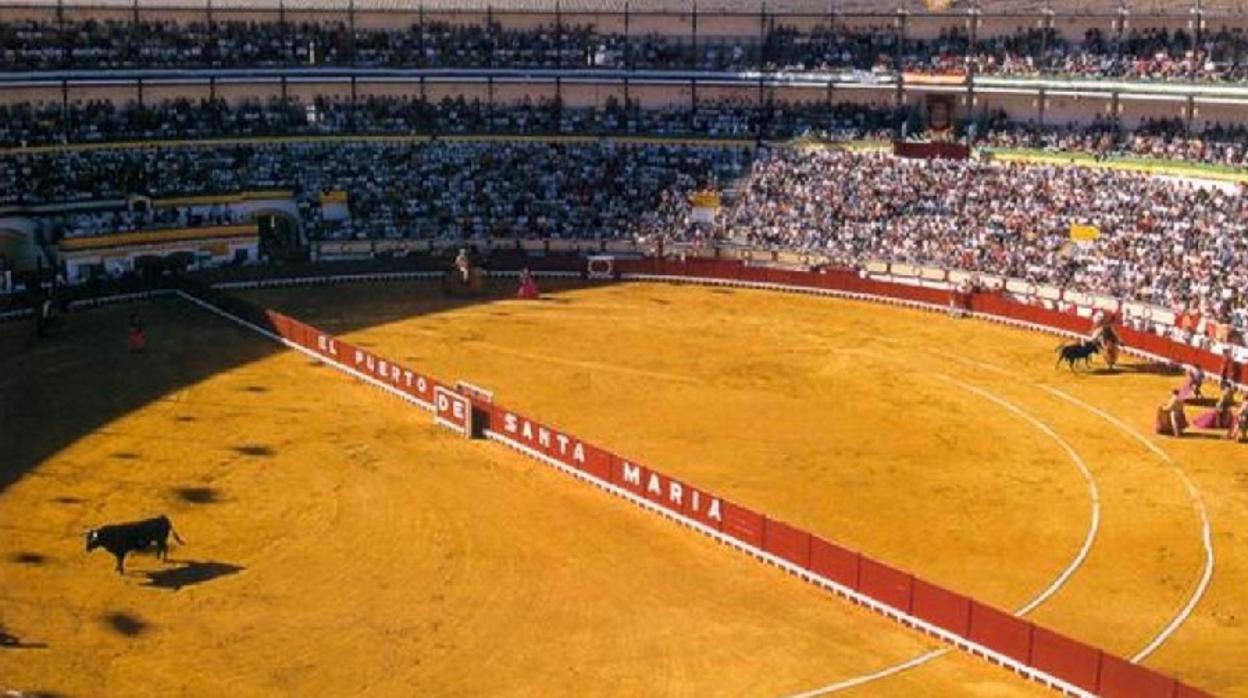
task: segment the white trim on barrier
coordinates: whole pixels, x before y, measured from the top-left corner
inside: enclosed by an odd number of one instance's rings
[[[182,291],[175,291],[177,295],[209,311],[244,327],[252,330],[270,339],[325,363],[360,380],[379,388],[428,411],[433,411],[434,407],[431,403],[402,391],[397,388],[324,355],[320,354],[225,311],[192,295]]]
[[[70,310],[76,310],[112,304],[143,300],[173,295],[174,291],[167,289],[154,290],[98,297],[74,300],[70,301],[68,305]],[[0,322],[22,319],[33,315],[34,311],[28,308],[0,313]]]
[[[167,289],[154,290],[76,300],[70,302],[68,307],[72,310],[87,307],[94,307],[104,305],[142,300],[173,295],[174,291]]]
[[[574,271],[537,271],[531,270],[531,274],[536,278],[581,278],[584,274]],[[518,278],[522,275],[520,271],[487,271],[487,276],[491,277],[506,278]]]
[[[33,311],[29,308],[24,308],[24,309],[0,313],[0,322],[18,319],[33,315]]]
[[[253,280],[230,282],[220,282],[211,284],[212,289],[223,290],[261,288],[338,283],[345,283],[365,281],[386,281],[413,280],[442,277],[442,272],[427,271],[429,272],[398,272],[310,276]]]
[[[421,272],[381,272],[377,273],[310,276],[213,283],[210,287],[216,290],[230,290],[264,288],[275,288],[305,285],[320,285],[338,283],[367,282],[390,282],[395,281],[437,279],[445,274],[440,271],[423,271]],[[578,278],[582,276],[581,272],[565,271],[532,271],[533,276],[540,278]],[[519,277],[520,271],[487,271],[487,277],[508,278]]]
[[[468,381],[460,379],[455,382],[455,391],[462,395],[475,399],[488,404],[493,404],[494,399],[494,394],[492,390],[486,389]]]
[[[566,464],[493,430],[485,430],[485,436],[572,476],[685,526],[769,564],[774,565],[800,578],[877,612],[889,618],[998,664],[1028,678],[1072,695],[1090,697],[1095,695],[1061,679],[916,617],[750,544],[707,526],[702,523]]]

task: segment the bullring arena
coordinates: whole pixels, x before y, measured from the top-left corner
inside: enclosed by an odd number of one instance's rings
[[[107,307],[74,316],[73,339],[20,355],[21,378],[5,382],[5,404],[23,406],[5,443],[27,472],[3,493],[5,631],[24,648],[0,653],[7,682],[57,695],[207,693],[736,693],[790,695],[839,686],[886,696],[923,691],[996,695],[1033,693],[1038,686],[824,591],[508,449],[436,428],[424,411],[179,298],[142,305],[153,339],[147,354],[127,355],[115,336],[134,306]],[[1118,375],[1080,375],[1052,369],[1052,336],[908,308],[763,290],[647,283],[549,283],[544,301],[448,301],[420,281],[237,291],[246,300],[298,317],[358,347],[442,378],[467,377],[513,407],[678,478],[941,585],[1123,656],[1149,649],[1146,665],[1231,695],[1242,690],[1242,558],[1233,542],[1242,509],[1235,459],[1219,441],[1160,442],[1138,409],[1177,380],[1133,359]],[[79,531],[137,509],[168,511],[188,543],[169,565],[138,556],[124,580],[111,580],[104,560],[81,555]],[[1207,516],[1220,555],[1210,584],[1202,526]],[[7,327],[6,356],[27,340],[25,331]]]
[[[772,696],[1248,696],[1248,460],[1248,13],[1241,2],[935,0],[732,2],[277,0],[0,3],[0,697],[657,695]]]

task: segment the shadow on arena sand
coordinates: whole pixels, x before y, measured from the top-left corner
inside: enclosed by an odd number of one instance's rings
[[[284,349],[183,300],[173,298],[79,311],[68,315],[63,331],[57,337],[37,339],[32,322],[22,321],[0,325],[0,492],[77,440],[106,429],[111,422],[156,401],[166,401],[175,411],[182,391],[218,373],[262,359]],[[505,278],[488,281],[484,294],[473,298],[443,296],[434,281],[410,304],[374,304],[367,313],[323,323],[325,330],[340,334],[417,315],[436,313],[513,297],[517,281]],[[140,319],[150,339],[144,353],[130,353],[126,347],[127,325],[132,314]],[[174,496],[187,503],[206,504],[217,500],[219,493],[188,488],[173,491]],[[232,448],[244,457],[269,458],[276,454],[270,445],[244,442]],[[556,293],[585,286],[584,281],[543,281],[543,291]],[[343,293],[376,293],[387,284],[344,284]],[[51,500],[66,507],[85,503],[77,497],[63,496]],[[115,459],[142,461],[143,454],[126,451],[112,454]],[[266,386],[248,385],[241,389],[248,393],[264,393]],[[299,307],[277,308],[299,318]],[[194,417],[178,415],[176,421],[194,421]],[[560,303],[559,298],[547,298],[545,302]],[[49,471],[47,477],[65,477]],[[177,438],[170,434],[152,438]]]
[[[182,588],[210,581],[225,576],[236,574],[244,569],[240,566],[226,563],[211,561],[167,560],[168,563],[181,565],[175,568],[143,573],[146,578],[145,586],[177,591]]]

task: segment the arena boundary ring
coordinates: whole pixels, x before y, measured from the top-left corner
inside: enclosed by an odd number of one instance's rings
[[[684,522],[705,533],[717,533],[715,537],[765,562],[778,565],[797,576],[872,609],[905,625],[922,630],[930,635],[1008,668],[1030,679],[1073,695],[1091,695],[1089,692],[1062,679],[960,635],[944,630],[908,613],[776,556],[754,545],[739,540],[663,508],[607,482],[593,482],[607,491],[631,495],[628,499],[679,522]],[[427,409],[429,405],[348,366],[339,361],[298,345],[207,303],[194,299],[198,304],[286,345],[295,347],[304,353]],[[733,285],[859,298],[866,300],[882,300],[924,309],[942,309],[933,304],[879,297],[872,294],[830,292],[826,289],[812,289],[780,284],[766,284],[709,279],[707,285]],[[487,430],[486,437],[498,440],[500,436],[511,446],[544,462],[559,464],[564,472],[572,472],[582,479],[593,480],[594,478],[498,433]],[[1152,676],[1164,680],[1162,684],[1172,687],[1165,693],[1194,692],[1190,687],[1152,672]],[[1013,322],[1033,329],[1051,332],[1055,329],[1032,323]],[[654,281],[666,281],[672,278],[654,274]],[[704,281],[693,277],[683,277],[687,281]],[[315,333],[321,331],[305,325]],[[382,276],[372,276],[381,281]]]
[[[907,612],[777,556],[752,543],[744,541],[673,512],[605,480],[592,484],[706,534],[762,561],[778,566],[796,576],[901,623],[989,661],[1010,669],[1021,676],[1072,695],[1094,695],[1087,690],[1057,676],[956,633],[945,630]],[[134,294],[124,294],[87,301],[86,306],[163,296],[171,294],[317,360],[427,410],[433,410],[431,404],[350,366],[335,357],[319,352],[324,346],[305,347],[181,289],[168,289]],[[830,296],[878,302],[924,310],[943,312],[947,309],[939,304],[870,293],[728,278],[636,273],[620,275],[622,280],[688,283],[712,286],[731,286]],[[1101,671],[1111,672],[1116,687],[1144,681],[1143,685],[1168,687],[1157,696],[1205,695],[1198,690],[1146,668],[1143,674],[1122,673],[1132,664],[1106,653],[1097,651],[1109,664],[1101,665]],[[557,465],[581,479],[593,481],[594,477],[487,428],[484,437],[499,441],[543,462]],[[1077,332],[985,313],[972,313],[978,318],[1052,334],[1078,336]],[[399,273],[358,275],[331,275],[301,278],[298,283],[328,283],[351,280],[396,281]],[[230,288],[251,288],[293,285],[287,278],[220,284]],[[332,344],[341,340],[292,318],[286,318],[287,322],[299,325]],[[1177,363],[1163,356],[1139,351],[1133,353],[1171,363]],[[397,369],[398,365],[364,351],[364,355]],[[555,272],[561,276],[584,278],[579,272]],[[780,525],[784,523],[762,516],[762,521]],[[280,313],[264,311],[272,322]],[[360,362],[361,349],[355,348],[355,361]],[[1106,686],[1098,671],[1097,686]],[[243,302],[249,310],[261,310],[256,306]],[[1029,623],[1034,630],[1052,631]],[[438,384],[437,379],[424,375],[429,382]],[[667,475],[647,469],[651,474]],[[983,605],[971,599],[976,607]],[[870,559],[860,555],[864,563]],[[717,497],[707,491],[707,497]]]
[[[485,430],[485,436],[558,470],[703,534],[719,542],[766,563],[778,567],[795,576],[902,624],[953,645],[1032,680],[1070,695],[1089,698],[1095,695],[1075,685],[888,605],[821,575],[815,573],[684,516],[678,514],[613,484],[599,480],[493,430]],[[317,353],[182,291],[177,291],[178,295],[197,306],[325,363],[345,373],[399,397],[427,411],[433,411],[433,406],[335,360]]]

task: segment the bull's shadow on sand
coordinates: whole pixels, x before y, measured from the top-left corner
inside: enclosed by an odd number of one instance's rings
[[[216,488],[200,486],[185,486],[174,488],[173,491],[174,495],[183,502],[194,504],[211,504],[221,502],[221,497],[220,492]]]
[[[45,649],[49,646],[45,643],[25,641],[20,637],[10,632],[2,626],[0,626],[0,651],[27,649]]]
[[[136,637],[147,631],[150,627],[148,623],[134,614],[123,612],[110,612],[101,617],[102,623],[118,634],[128,637]]]
[[[1184,374],[1183,367],[1165,362],[1152,362],[1126,363],[1118,363],[1114,368],[1098,367],[1089,372],[1094,375],[1144,374],[1167,376],[1180,376]]]
[[[241,566],[214,561],[168,560],[169,563],[179,565],[176,567],[154,571],[142,572],[146,580],[142,586],[176,591],[184,587],[191,586],[238,573],[246,568]]]

